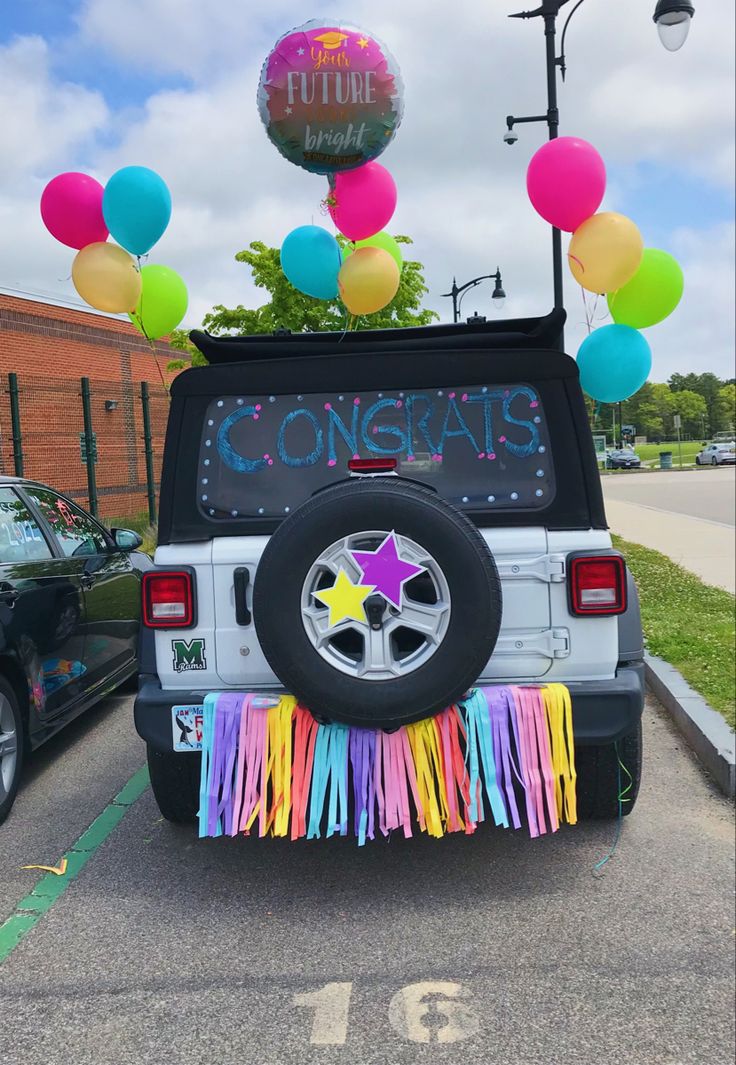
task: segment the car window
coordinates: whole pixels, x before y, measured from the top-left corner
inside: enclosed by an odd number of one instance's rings
[[[52,559],[52,553],[43,535],[31,513],[15,491],[8,487],[1,487],[0,492],[0,564],[37,560]]]
[[[207,517],[226,521],[249,515],[283,516],[317,490],[347,477],[349,460],[391,457],[399,474],[424,481],[461,509],[533,509],[547,507],[555,495],[555,479],[545,414],[538,392],[526,383],[483,387],[458,385],[434,389],[353,393],[323,393],[303,395],[223,396],[210,402],[201,431],[198,477],[198,505]]]
[[[68,557],[90,556],[102,553],[108,550],[108,543],[99,525],[88,515],[71,503],[49,490],[35,487],[27,487],[26,491],[38,506],[47,522],[51,527],[64,555]]]

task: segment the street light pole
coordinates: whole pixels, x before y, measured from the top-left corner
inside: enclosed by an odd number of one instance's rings
[[[509,115],[506,120],[509,133],[513,130],[514,124],[542,121],[547,123],[549,141],[557,138],[559,129],[559,116],[557,96],[556,67],[564,65],[564,55],[559,62],[556,55],[556,21],[560,8],[570,0],[542,0],[541,6],[532,11],[514,13],[508,17],[526,19],[540,16],[544,18],[547,86],[547,111],[545,116],[531,116],[519,118]],[[553,293],[555,309],[562,309],[564,304],[561,231],[552,226]],[[564,330],[560,332],[560,348],[564,351]],[[574,12],[583,0],[578,0]]]
[[[523,19],[542,17],[544,21],[547,83],[547,111],[545,115],[518,117],[509,114],[506,119],[507,131],[503,140],[512,146],[518,138],[513,132],[514,125],[533,122],[544,122],[548,125],[548,140],[557,139],[559,128],[559,115],[557,97],[556,68],[559,67],[564,82],[566,69],[565,50],[565,37],[570,20],[585,0],[577,0],[563,26],[560,57],[556,55],[556,20],[561,8],[571,0],[541,0],[540,6],[533,10],[514,13],[508,17]],[[686,38],[694,13],[693,0],[657,0],[654,17],[662,43],[667,49],[672,51],[680,48]],[[564,308],[561,231],[552,227],[554,308]],[[564,332],[560,333],[560,348],[564,350]]]
[[[451,291],[441,295],[445,297],[451,297],[453,306],[453,322],[458,323],[460,316],[460,309],[464,293],[479,284],[484,280],[489,279],[495,282],[492,298],[494,307],[500,310],[503,305],[506,295],[502,285],[502,279],[499,267],[494,274],[480,276],[458,287],[454,277]]]

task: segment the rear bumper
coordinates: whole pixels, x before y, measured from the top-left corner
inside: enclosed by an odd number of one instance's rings
[[[596,745],[618,740],[633,729],[641,716],[644,700],[644,664],[638,661],[620,666],[614,678],[600,681],[572,682],[568,684],[572,699],[574,736],[577,745]],[[162,690],[158,677],[151,674],[141,674],[139,684],[139,690],[135,703],[135,723],[137,731],[144,741],[160,751],[171,751],[173,747],[171,709],[174,705],[201,704],[207,694],[207,690]]]

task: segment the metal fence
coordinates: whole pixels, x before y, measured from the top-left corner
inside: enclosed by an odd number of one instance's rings
[[[0,472],[30,478],[47,483],[86,506],[94,514],[106,519],[141,517],[155,524],[163,444],[169,404],[168,394],[161,385],[154,388],[143,382],[58,378],[21,377],[10,372],[0,398]]]

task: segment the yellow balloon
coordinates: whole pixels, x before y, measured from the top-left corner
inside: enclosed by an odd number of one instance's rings
[[[111,313],[122,313],[134,310],[141,293],[141,276],[132,257],[123,249],[116,245],[104,242],[96,242],[83,247],[75,257],[72,267],[72,280],[79,295],[95,309]]]
[[[627,217],[614,212],[602,212],[592,216],[582,223],[574,233],[569,246],[568,257],[570,269],[576,281],[588,291],[599,294],[614,292],[627,283],[638,270],[643,254],[643,239],[637,226]]]
[[[341,299],[350,313],[354,315],[362,315],[374,313],[384,308],[394,297],[399,288],[400,272],[397,264],[389,252],[375,247],[362,247],[353,252],[344,262],[338,275],[338,287]]]

